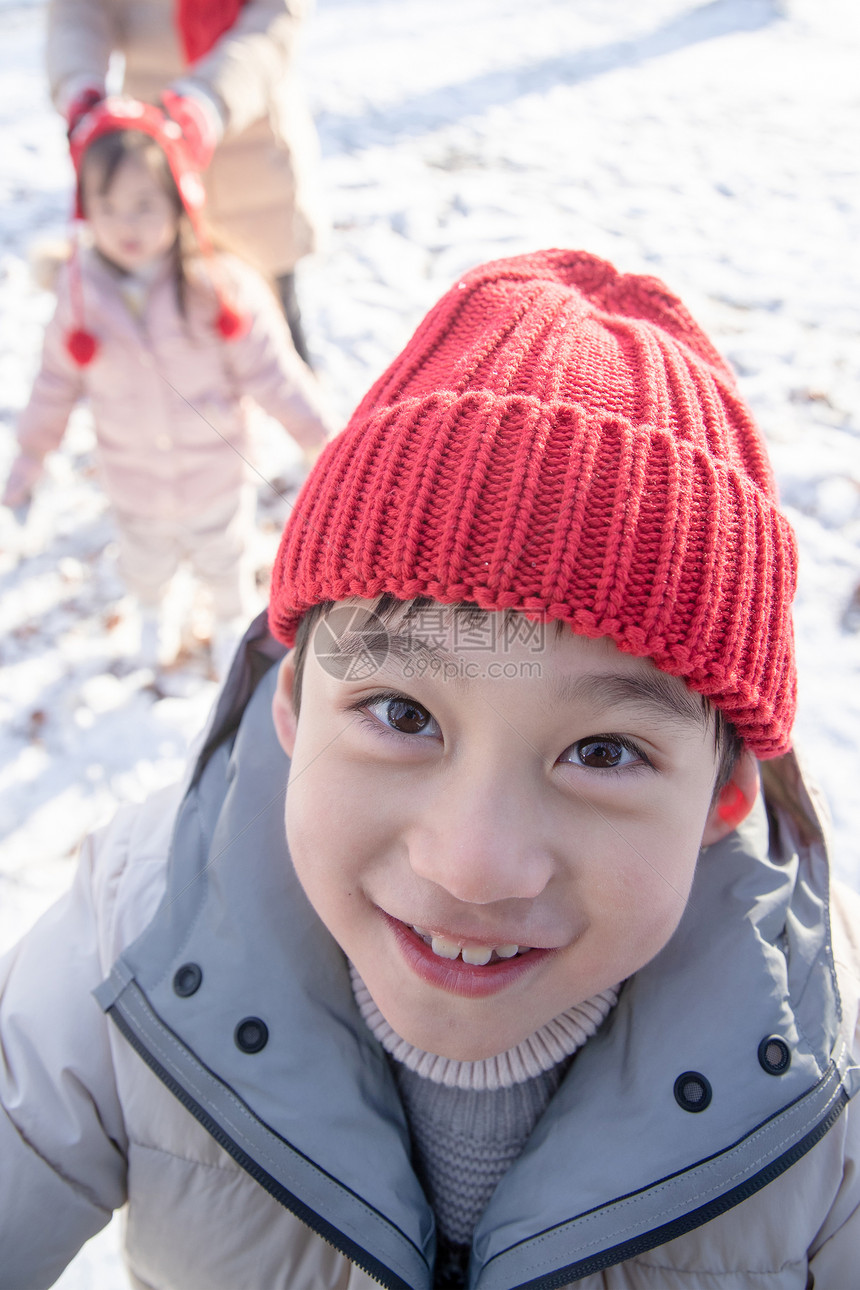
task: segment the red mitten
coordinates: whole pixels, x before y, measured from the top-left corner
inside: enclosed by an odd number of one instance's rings
[[[66,109],[67,132],[69,136],[84,116],[104,98],[104,92],[94,86],[88,86],[78,92],[70,101]]]
[[[166,113],[179,127],[185,143],[190,163],[196,170],[201,171],[208,165],[221,135],[216,125],[214,109],[209,112],[200,100],[189,95],[180,95],[168,89],[162,93],[161,100]]]

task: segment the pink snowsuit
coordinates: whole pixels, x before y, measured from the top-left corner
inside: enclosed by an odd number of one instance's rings
[[[244,334],[227,341],[213,327],[218,305],[206,264],[192,263],[181,310],[172,260],[166,259],[139,302],[129,301],[129,282],[104,262],[95,250],[84,248],[79,259],[85,326],[98,339],[98,354],[88,366],[78,367],[65,349],[67,336],[82,320],[71,302],[69,265],[59,273],[56,311],[46,330],[42,360],[29,403],[17,422],[21,451],[38,460],[60,444],[73,406],[83,395],[89,399],[96,433],[100,471],[120,531],[120,567],[127,584],[143,605],[157,606],[179,562],[185,557],[212,592],[216,617],[228,618],[246,612],[241,565],[251,520],[247,481],[250,398],[283,424],[304,449],[322,444],[329,433],[313,377],[296,354],[275,299],[258,273],[232,256],[218,256],[219,287],[249,322]]]

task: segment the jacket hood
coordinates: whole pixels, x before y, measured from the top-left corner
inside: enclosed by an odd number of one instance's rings
[[[827,858],[823,844],[800,845],[787,816],[770,817],[761,802],[743,828],[701,854],[690,900],[678,930],[663,951],[625,984],[615,1010],[578,1055],[519,1159],[502,1179],[475,1231],[470,1278],[475,1290],[560,1286],[658,1245],[736,1205],[784,1171],[826,1133],[858,1086],[858,1072],[849,1057],[829,943]],[[344,956],[310,906],[293,872],[283,832],[288,765],[269,716],[281,648],[269,637],[263,615],[250,628],[213,714],[175,823],[165,896],[147,929],[121,956],[96,996],[141,1056],[231,1155],[275,1197],[383,1285],[428,1290],[433,1280],[434,1235],[432,1214],[411,1166],[408,1128],[386,1057],[357,1013]]]

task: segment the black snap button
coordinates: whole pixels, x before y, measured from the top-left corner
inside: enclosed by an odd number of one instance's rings
[[[700,1073],[693,1071],[687,1071],[678,1076],[674,1085],[674,1096],[679,1106],[688,1112],[697,1113],[703,1111],[709,1106],[712,1099],[712,1090],[708,1080]]]
[[[268,1041],[269,1034],[267,1026],[261,1019],[254,1017],[248,1017],[238,1024],[234,1033],[234,1040],[238,1048],[245,1053],[252,1054],[259,1052],[265,1047]]]
[[[777,1076],[785,1073],[789,1068],[791,1061],[791,1053],[788,1045],[784,1039],[777,1035],[770,1035],[763,1038],[758,1047],[758,1060],[764,1071],[771,1075]]]
[[[198,964],[190,962],[182,965],[176,972],[173,979],[173,990],[181,998],[191,997],[199,988],[202,981],[202,971]]]

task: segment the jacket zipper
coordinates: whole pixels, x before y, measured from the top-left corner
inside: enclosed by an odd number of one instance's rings
[[[113,1004],[107,1011],[124,1037],[160,1080],[216,1141],[249,1175],[282,1205],[375,1282],[389,1290],[416,1290],[406,1282],[352,1241],[293,1194],[257,1164],[184,1089],[153,1056]],[[428,1278],[432,1283],[432,1275],[428,1273]]]

